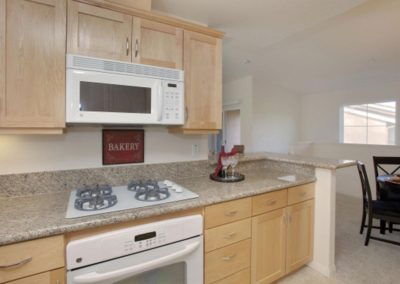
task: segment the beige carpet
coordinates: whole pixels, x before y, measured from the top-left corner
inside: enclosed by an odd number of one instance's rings
[[[280,284],[320,284],[328,283],[347,284],[396,284],[400,283],[400,246],[393,245],[373,240],[371,239],[368,247],[364,247],[365,233],[361,236],[359,233],[361,218],[361,200],[343,195],[337,195],[337,202],[336,231],[336,263],[337,271],[331,278],[327,278],[308,267],[306,267],[278,282]],[[400,242],[400,232],[395,232],[391,234],[388,233],[384,236]],[[373,229],[371,234],[378,236],[380,231]]]

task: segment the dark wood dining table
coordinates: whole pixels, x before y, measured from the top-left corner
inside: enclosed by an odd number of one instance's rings
[[[393,178],[399,177],[395,175],[381,175],[376,178],[378,179],[377,180],[379,185],[379,198],[380,200],[391,201],[399,201],[400,203],[400,177],[394,181]]]
[[[396,175],[381,175],[376,178],[378,179],[377,180],[379,185],[379,189],[377,189],[379,192],[379,200],[390,201],[400,202],[400,178],[395,180],[394,182],[393,178],[399,177]],[[380,225],[380,232],[381,234],[385,234],[386,222],[381,220]]]

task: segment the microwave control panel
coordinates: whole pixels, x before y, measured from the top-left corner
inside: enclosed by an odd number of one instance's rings
[[[168,124],[184,124],[184,95],[183,86],[182,82],[178,82],[164,81],[163,84],[163,113],[162,117],[163,123]]]

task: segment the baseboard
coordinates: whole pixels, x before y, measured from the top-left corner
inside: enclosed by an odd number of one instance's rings
[[[313,261],[308,264],[308,266],[311,268],[327,277],[331,277],[332,275],[336,270],[336,266],[334,265],[329,266],[323,265],[314,261]]]

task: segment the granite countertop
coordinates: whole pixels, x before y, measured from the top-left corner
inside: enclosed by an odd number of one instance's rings
[[[12,197],[0,199],[0,219],[3,223],[0,227],[0,245],[2,245],[81,230],[143,218],[196,208],[212,204],[250,196],[315,181],[315,177],[297,175],[294,182],[283,181],[276,178],[289,174],[283,172],[273,171],[262,169],[246,175],[246,180],[238,183],[221,183],[212,181],[206,176],[175,180],[181,185],[198,194],[199,198],[183,201],[169,203],[141,208],[72,219],[65,219],[66,209],[69,197],[69,192],[50,193],[23,197]]]
[[[259,152],[257,153],[253,153],[239,154],[239,161],[244,162],[262,160],[269,160],[281,162],[286,162],[299,165],[310,166],[317,168],[333,169],[331,170],[347,167],[356,165],[356,160],[340,160],[325,158],[313,157],[309,157],[297,155],[265,152]],[[211,165],[216,164],[217,157],[211,157],[209,160]]]

